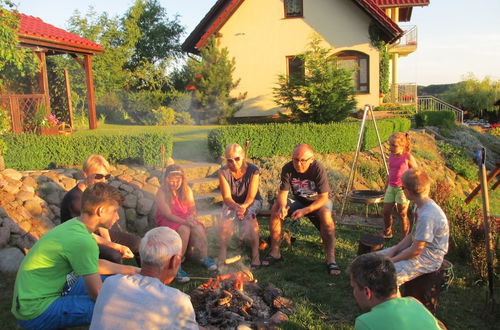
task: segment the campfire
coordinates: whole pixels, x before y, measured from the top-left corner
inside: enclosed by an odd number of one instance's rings
[[[275,328],[278,323],[287,319],[289,315],[293,313],[292,301],[282,296],[282,291],[272,285],[260,286],[250,271],[241,271],[235,273],[218,276],[201,285],[191,293],[191,298],[196,314],[198,324],[208,329],[234,329],[238,327],[243,328],[262,329]]]

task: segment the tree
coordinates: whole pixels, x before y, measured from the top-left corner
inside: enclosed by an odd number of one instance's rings
[[[236,103],[244,99],[245,95],[241,94],[237,97],[230,96],[231,91],[238,86],[239,80],[233,81],[232,75],[235,68],[235,61],[233,57],[230,61],[227,48],[220,48],[217,44],[214,38],[210,38],[206,47],[201,50],[200,59],[189,59],[187,66],[193,80],[193,84],[195,88],[194,95],[193,116],[196,121],[203,124],[210,123],[224,123],[240,108]]]
[[[278,105],[291,111],[292,120],[303,122],[310,122],[325,123],[333,121],[340,121],[346,118],[351,110],[355,108],[356,104],[354,97],[356,92],[352,80],[352,72],[341,68],[336,65],[336,60],[329,55],[331,51],[320,46],[321,39],[314,37],[310,44],[309,50],[298,56],[304,62],[304,77],[291,75],[291,76],[279,75],[278,80],[279,87],[274,88],[274,99]]]
[[[9,77],[16,76],[21,76],[32,75],[39,69],[39,62],[33,52],[29,49],[19,47],[19,41],[17,32],[19,28],[19,17],[17,13],[15,5],[9,0],[0,0],[0,71],[2,79],[0,79],[0,91],[6,88],[5,82]]]
[[[500,80],[492,80],[491,77],[486,77],[481,81],[476,78],[472,72],[463,77],[463,81],[456,84],[443,94],[443,98],[448,102],[466,111],[474,117],[475,116],[482,117],[483,115],[487,115],[493,118],[498,116],[498,111],[494,105],[495,101],[500,98]]]

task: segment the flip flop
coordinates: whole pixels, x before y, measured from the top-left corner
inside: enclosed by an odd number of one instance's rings
[[[260,264],[251,264],[250,267],[252,271],[254,271],[259,269],[264,265]]]
[[[267,264],[262,264],[262,266],[266,267],[271,266],[275,264],[284,260],[282,255],[280,258],[276,258],[270,255],[268,255],[262,260],[267,262]]]
[[[340,275],[340,271],[341,271],[340,267],[335,263],[330,263],[326,265],[327,270],[330,276],[331,275],[336,276]],[[332,274],[331,271],[339,271],[339,273],[337,274]]]

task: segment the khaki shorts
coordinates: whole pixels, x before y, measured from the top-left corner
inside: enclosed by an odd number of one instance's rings
[[[401,187],[397,187],[391,186],[389,185],[386,191],[384,198],[384,203],[394,203],[401,204],[405,205],[409,203],[409,201],[406,197]]]

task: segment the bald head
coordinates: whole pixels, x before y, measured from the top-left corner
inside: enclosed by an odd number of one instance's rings
[[[293,151],[293,155],[294,157],[297,155],[307,155],[311,157],[314,155],[314,151],[313,151],[312,147],[307,144],[300,144],[296,146]]]
[[[297,172],[302,173],[306,172],[313,161],[314,153],[313,149],[307,144],[300,144],[295,147],[293,151],[292,158],[294,167]]]

